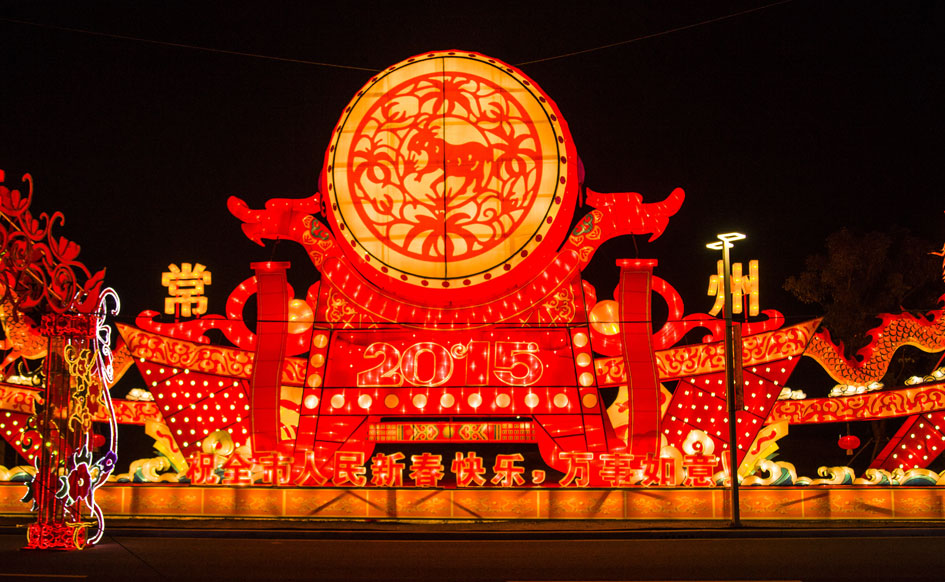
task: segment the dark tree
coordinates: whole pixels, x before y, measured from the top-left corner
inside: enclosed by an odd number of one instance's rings
[[[932,254],[938,246],[912,235],[906,228],[894,227],[888,231],[859,235],[845,228],[828,236],[826,243],[826,253],[807,256],[805,272],[787,278],[783,287],[803,303],[819,304],[824,311],[823,327],[829,330],[834,341],[842,341],[848,357],[868,343],[867,332],[879,323],[878,314],[906,312],[923,313],[934,308],[943,291],[939,260]]]

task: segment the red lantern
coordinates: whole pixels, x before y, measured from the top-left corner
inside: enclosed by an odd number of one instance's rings
[[[854,450],[860,446],[860,440],[856,435],[847,435],[839,437],[838,444],[841,448],[846,450],[848,455],[852,455]]]
[[[104,445],[106,441],[105,436],[100,434],[96,433],[92,435],[92,444],[93,448],[98,448]]]

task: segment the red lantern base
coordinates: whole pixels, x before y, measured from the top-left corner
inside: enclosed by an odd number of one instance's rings
[[[81,550],[87,545],[87,525],[83,523],[68,524],[58,523],[33,523],[28,526],[27,535],[27,545],[22,549],[51,550]]]

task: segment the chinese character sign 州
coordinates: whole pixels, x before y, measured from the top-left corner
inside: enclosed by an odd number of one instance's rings
[[[743,267],[741,263],[733,263],[731,277],[732,308],[733,314],[743,313],[744,309],[744,300],[748,298],[748,313],[751,317],[759,314],[758,270],[758,260],[750,260],[747,276],[743,274]],[[715,297],[715,302],[708,314],[714,316],[718,315],[724,306],[723,261],[719,260],[717,264],[717,273],[710,276],[708,295]]]

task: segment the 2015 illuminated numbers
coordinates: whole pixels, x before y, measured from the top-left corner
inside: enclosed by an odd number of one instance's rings
[[[368,363],[374,362],[372,366],[357,373],[357,387],[384,387],[408,385],[430,387],[443,385],[453,380],[472,386],[485,386],[497,383],[512,386],[529,386],[539,381],[544,371],[544,365],[539,355],[540,349],[536,342],[497,341],[474,341],[463,344],[453,344],[449,348],[434,342],[418,342],[402,350],[388,342],[375,342],[364,348],[363,357]]]

